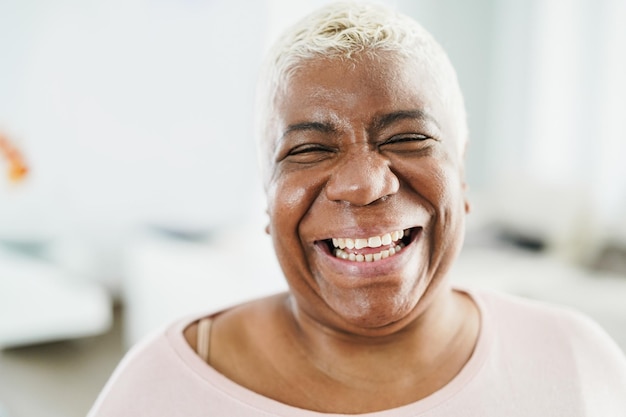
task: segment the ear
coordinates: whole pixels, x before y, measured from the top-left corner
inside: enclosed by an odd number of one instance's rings
[[[264,230],[267,235],[271,235],[270,225],[269,218],[269,210],[266,208],[265,212],[268,217],[268,221],[266,225]]]
[[[465,172],[465,163],[467,151],[469,140],[467,139],[463,141],[460,156],[461,154],[461,162],[460,160],[461,168],[461,177],[463,196],[465,213],[468,214],[471,212],[471,204],[469,200],[468,195],[469,187],[466,181]]]
[[[466,182],[463,182],[462,189],[463,187],[463,193],[464,205],[466,214],[469,214],[471,211],[471,204],[467,195],[469,188],[469,187]]]

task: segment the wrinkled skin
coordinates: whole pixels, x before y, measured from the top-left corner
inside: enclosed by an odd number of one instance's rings
[[[356,63],[333,59],[319,59],[308,62],[289,80],[285,92],[276,98],[276,115],[266,146],[270,169],[266,185],[271,234],[278,258],[290,286],[296,315],[304,315],[323,326],[348,334],[361,335],[389,335],[406,327],[433,305],[446,303],[453,297],[446,275],[462,244],[467,203],[464,193],[463,146],[459,146],[457,113],[443,104],[437,85],[419,65],[404,59],[373,60],[361,55]],[[410,241],[399,254],[374,263],[357,263],[335,258],[328,247],[327,240],[334,237],[367,237],[405,229],[413,230]]]

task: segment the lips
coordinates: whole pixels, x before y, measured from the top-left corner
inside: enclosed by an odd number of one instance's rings
[[[422,228],[415,228],[388,232],[381,235],[366,237],[342,237],[328,239],[324,241],[328,246],[329,252],[337,258],[348,261],[357,262],[376,262],[393,256],[400,252],[406,245],[410,244],[414,230],[419,230]]]

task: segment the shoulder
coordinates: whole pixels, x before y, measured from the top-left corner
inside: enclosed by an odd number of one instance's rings
[[[584,343],[590,341],[596,342],[600,341],[615,344],[603,329],[594,321],[586,315],[572,308],[523,297],[486,290],[479,290],[476,295],[485,306],[486,313],[500,330],[507,329],[511,332],[517,333],[523,336],[538,335],[543,333],[552,334],[574,343]]]
[[[204,337],[204,342],[200,342],[207,346],[207,356],[210,349],[211,355],[211,364],[215,366],[216,346],[225,345],[230,356],[234,356],[237,362],[241,361],[241,352],[237,350],[253,345],[255,350],[259,347],[259,343],[263,341],[268,331],[276,321],[274,315],[277,306],[281,305],[286,296],[285,292],[274,295],[252,300],[218,312],[200,317],[187,323],[182,330],[185,342],[195,353],[199,350],[198,341],[201,333]],[[209,325],[201,331],[200,327],[203,322]],[[255,341],[250,344],[250,340]]]
[[[615,390],[626,390],[626,356],[614,340],[594,321],[586,315],[570,308],[510,295],[489,291],[478,291],[477,296],[484,305],[485,313],[492,323],[496,340],[501,353],[510,361],[543,366],[546,371],[560,369],[579,379],[580,384],[604,385]]]
[[[232,376],[227,369],[241,369],[245,375],[249,374],[246,364],[258,369],[261,365],[260,359],[264,354],[263,352],[275,352],[280,346],[285,334],[285,316],[282,312],[288,297],[284,292],[273,296],[255,300],[228,310],[215,316],[211,330],[211,354],[210,361],[211,365],[225,374]]]
[[[488,290],[481,290],[477,292],[477,297],[483,302],[488,313],[499,326],[514,327],[520,332],[556,332],[562,335],[574,338],[611,339],[604,330],[594,321],[586,315],[572,308],[542,301]]]
[[[193,376],[194,352],[187,344],[182,333],[185,328],[195,321],[198,317],[186,317],[161,328],[132,347],[120,362],[99,395],[89,415],[90,417],[115,415],[119,416],[146,415],[146,410],[152,410],[159,401],[156,396],[165,389],[172,390],[178,387],[184,387],[195,380]]]
[[[259,340],[266,340],[261,332],[265,329],[258,324],[269,321],[262,313],[270,305],[274,305],[280,296],[256,300],[215,312],[206,312],[185,317],[163,327],[131,348],[119,364],[100,394],[88,416],[93,417],[113,416],[120,417],[144,415],[156,416],[179,415],[182,408],[186,410],[185,416],[203,415],[207,408],[229,410],[239,402],[231,400],[232,395],[247,397],[212,366],[208,366],[194,350],[197,321],[205,317],[215,317],[215,334],[210,337],[219,342],[211,349],[219,352],[220,345],[226,344],[224,351],[239,353],[238,360],[243,359],[238,349],[243,344],[236,338],[247,337],[251,334]],[[224,395],[224,390],[231,389],[235,394]]]

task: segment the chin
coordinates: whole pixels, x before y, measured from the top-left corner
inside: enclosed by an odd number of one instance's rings
[[[325,297],[327,305],[342,319],[352,326],[365,329],[381,329],[412,318],[416,309],[422,298],[421,294],[413,294],[387,288],[354,289],[347,294],[343,294],[339,297],[335,296]]]

